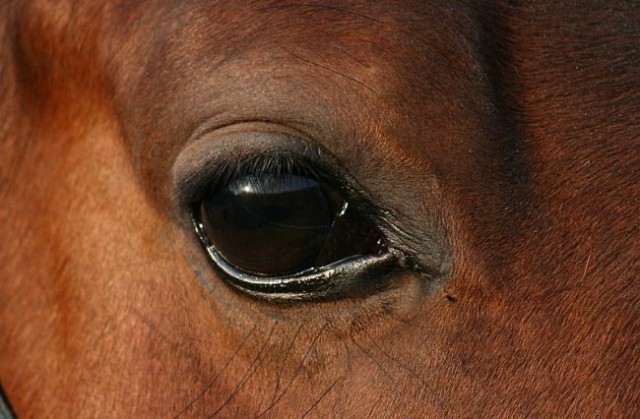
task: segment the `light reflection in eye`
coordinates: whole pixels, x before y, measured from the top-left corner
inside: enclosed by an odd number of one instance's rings
[[[236,195],[247,194],[268,194],[289,193],[317,187],[318,181],[308,177],[296,175],[270,175],[261,177],[255,176],[245,176],[233,182],[227,187],[230,192]]]

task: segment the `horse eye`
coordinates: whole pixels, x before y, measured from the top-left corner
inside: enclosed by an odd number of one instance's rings
[[[199,237],[216,266],[221,269],[231,284],[252,295],[266,298],[287,299],[292,296],[298,299],[310,299],[314,297],[338,296],[353,286],[346,276],[348,270],[354,279],[353,270],[366,271],[388,262],[381,234],[375,224],[355,211],[337,188],[313,176],[297,174],[263,174],[242,176],[215,190],[194,208],[193,219]]]

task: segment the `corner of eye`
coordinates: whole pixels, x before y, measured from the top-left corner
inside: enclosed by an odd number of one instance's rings
[[[182,200],[188,199],[194,195],[202,181],[208,174],[208,170],[206,170],[209,166],[207,157],[197,153],[191,153],[185,149],[176,159],[172,168],[172,189],[174,194]]]

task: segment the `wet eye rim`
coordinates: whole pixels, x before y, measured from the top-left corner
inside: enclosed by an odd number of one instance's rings
[[[225,276],[225,280],[231,285],[240,291],[255,298],[277,302],[316,301],[333,300],[356,295],[367,295],[383,287],[385,282],[379,279],[389,274],[397,268],[398,259],[396,253],[388,249],[379,255],[356,256],[338,261],[321,267],[307,270],[289,276],[272,276],[268,277],[253,275],[239,270],[226,261],[222,255],[218,252],[209,239],[202,221],[199,208],[194,207],[191,214],[191,219],[197,236],[216,269]]]

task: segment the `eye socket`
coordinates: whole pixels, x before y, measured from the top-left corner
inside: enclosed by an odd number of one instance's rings
[[[215,265],[233,286],[255,297],[283,301],[300,300],[333,299],[378,288],[382,285],[374,278],[395,268],[395,256],[387,250],[381,233],[369,214],[362,210],[361,200],[352,197],[332,179],[306,162],[291,156],[259,156],[234,167],[225,167],[202,200],[193,207],[192,220],[198,236]]]

